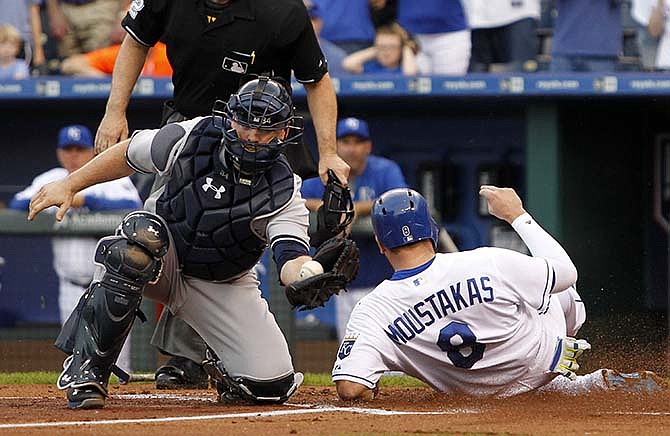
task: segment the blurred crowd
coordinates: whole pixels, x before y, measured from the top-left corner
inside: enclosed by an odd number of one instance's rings
[[[310,0],[304,0],[333,75],[353,74],[432,75],[461,75],[472,72],[666,71],[670,69],[670,0]],[[131,4],[131,0],[0,0],[0,80],[19,79],[42,75],[110,76],[125,32],[120,23]],[[172,73],[163,45],[159,43],[153,48],[141,74],[154,77],[170,77]]]

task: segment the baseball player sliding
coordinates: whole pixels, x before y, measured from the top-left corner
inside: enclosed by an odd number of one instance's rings
[[[512,189],[482,186],[479,193],[487,200],[491,214],[511,224],[532,253],[531,257],[510,250],[488,247],[457,253],[435,254],[437,229],[424,198],[412,189],[394,189],[383,194],[373,205],[372,216],[374,231],[380,249],[395,271],[392,277],[379,285],[358,303],[352,314],[332,372],[341,399],[374,398],[379,378],[386,370],[399,370],[420,379],[437,390],[449,393],[508,396],[538,388],[549,383],[559,374],[575,380],[578,367],[576,360],[590,346],[585,340],[573,339],[586,318],[584,305],[575,289],[577,271],[565,250],[524,210],[520,199]],[[616,384],[619,374],[603,372]],[[601,385],[606,385],[607,377],[599,377]]]

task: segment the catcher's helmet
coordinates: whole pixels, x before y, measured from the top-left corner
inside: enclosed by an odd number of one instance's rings
[[[220,155],[223,162],[240,177],[252,179],[256,175],[266,171],[280,156],[287,145],[298,144],[303,133],[302,118],[296,116],[289,90],[290,85],[281,83],[279,79],[272,79],[266,76],[260,76],[243,84],[236,93],[231,95],[227,103],[216,101],[213,112],[215,118],[219,118],[223,131],[223,145]],[[232,121],[247,128],[269,131],[281,131],[288,129],[287,135],[281,140],[276,138],[267,143],[249,141],[241,138],[232,126]]]
[[[432,239],[434,249],[437,245],[438,233],[438,227],[431,215],[426,200],[416,191],[406,188],[398,188],[387,191],[374,202],[371,215],[375,235],[385,248],[394,248],[411,244],[426,239]]]

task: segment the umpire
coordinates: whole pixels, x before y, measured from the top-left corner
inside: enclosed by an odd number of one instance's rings
[[[218,99],[226,100],[237,88],[244,75],[272,72],[276,76],[290,78],[291,72],[305,86],[308,105],[316,132],[319,152],[318,172],[323,182],[330,167],[343,182],[348,178],[349,166],[336,154],[335,131],[337,104],[334,89],[327,70],[327,62],[321,50],[302,0],[196,0],[192,1],[134,0],[122,23],[128,34],[123,42],[115,65],[109,99],[95,141],[98,153],[128,136],[126,112],[132,91],[144,63],[149,48],[161,40],[167,45],[167,56],[173,68],[174,100],[165,104],[162,123],[177,121],[211,113],[212,104]],[[207,377],[198,364],[204,357],[204,343],[189,326],[164,311],[151,342],[164,352],[173,356],[167,364],[157,370],[156,379],[158,388],[206,387]],[[295,172],[304,178],[315,175],[311,157],[304,147],[287,147],[286,154]]]

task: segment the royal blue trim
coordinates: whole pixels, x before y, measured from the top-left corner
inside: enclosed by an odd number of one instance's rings
[[[334,379],[337,377],[349,377],[359,379],[364,381],[374,386],[376,384],[375,383],[362,377],[350,374],[344,373],[337,373],[339,374],[335,374],[331,377]]]
[[[434,257],[424,264],[420,266],[411,269],[403,270],[399,270],[395,272],[389,280],[395,281],[404,279],[413,276],[422,272],[432,265],[435,259],[435,255]]]
[[[142,206],[135,199],[108,199],[108,198],[85,195],[84,200],[84,206],[92,210],[101,211],[135,209]]]
[[[553,358],[552,362],[550,366],[550,370],[552,371],[555,369],[562,354],[562,344],[563,340],[564,339],[560,338],[557,344],[555,354]]]
[[[8,207],[9,209],[18,210],[24,210],[24,211],[29,209],[30,199],[21,199],[13,198],[10,203]]]

